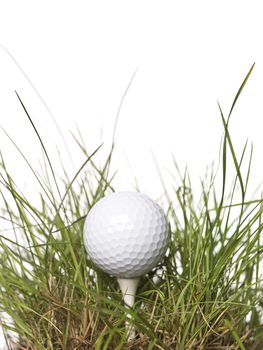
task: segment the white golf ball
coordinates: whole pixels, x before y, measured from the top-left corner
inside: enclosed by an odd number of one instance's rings
[[[170,236],[169,224],[162,208],[157,204],[145,195],[138,192],[117,192],[106,196],[100,200],[92,207],[87,216],[84,226],[84,243],[87,251],[93,262],[103,270],[111,275],[121,278],[132,278],[139,277],[150,271],[163,257],[166,251]]]

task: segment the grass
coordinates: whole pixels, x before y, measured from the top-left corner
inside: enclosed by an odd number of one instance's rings
[[[202,192],[198,200],[194,197],[190,176],[186,169],[182,174],[174,160],[173,167],[174,186],[168,190],[160,174],[168,209],[167,213],[172,227],[172,239],[166,256],[155,269],[141,279],[134,309],[131,311],[137,334],[133,341],[127,343],[125,322],[127,318],[116,280],[97,269],[86,254],[82,239],[83,222],[88,211],[105,194],[113,191],[110,167],[114,146],[111,150],[103,165],[98,167],[95,160],[100,147],[89,154],[79,139],[75,138],[86,159],[73,178],[69,178],[65,169],[62,169],[62,179],[58,180],[43,141],[18,94],[18,98],[41,145],[46,161],[46,171],[40,175],[32,167],[25,156],[19,151],[40,187],[39,200],[35,203],[24,196],[7,166],[2,153],[0,160],[1,219],[8,228],[0,235],[0,299],[1,321],[10,349],[46,350],[123,349],[173,349],[177,350],[194,349],[263,349],[262,308],[263,304],[261,264],[263,247],[260,238],[263,225],[262,219],[263,205],[261,198],[246,199],[252,156],[251,151],[246,162],[247,143],[239,155],[234,148],[229,128],[230,117],[240,95],[253,69],[253,65],[244,80],[234,99],[229,115],[225,117],[220,104],[219,109],[224,132],[221,148],[220,187],[218,192],[218,178],[211,169],[200,184]],[[234,165],[235,173],[229,174],[229,162]]]

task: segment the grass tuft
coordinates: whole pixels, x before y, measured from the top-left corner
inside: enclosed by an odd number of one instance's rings
[[[29,163],[23,153],[18,151],[40,186],[39,201],[34,203],[23,195],[5,162],[4,155],[0,155],[0,174],[1,220],[5,228],[0,234],[0,303],[1,321],[10,349],[45,350],[56,350],[167,349],[183,350],[188,349],[263,349],[262,308],[263,304],[261,264],[263,247],[261,242],[263,205],[262,198],[246,198],[253,151],[251,146],[247,167],[244,172],[245,158],[248,147],[247,142],[241,153],[237,153],[231,138],[229,123],[231,115],[253,69],[253,65],[238,90],[227,118],[218,104],[224,132],[221,154],[221,193],[216,185],[216,178],[212,169],[201,182],[201,196],[197,200],[193,193],[190,176],[187,170],[182,174],[175,161],[172,173],[176,183],[172,191],[168,191],[161,175],[172,232],[172,239],[166,256],[153,271],[141,278],[135,308],[130,312],[138,335],[132,342],[127,343],[125,323],[129,321],[116,280],[101,271],[94,265],[85,252],[82,237],[83,223],[87,213],[94,204],[107,193],[114,191],[112,184],[113,177],[109,177],[113,146],[102,167],[97,165],[95,159],[100,146],[89,155],[79,135],[74,137],[86,159],[71,179],[62,168],[63,178],[58,180],[41,137],[18,94],[18,98],[39,141],[46,159],[46,172],[40,176]],[[228,174],[229,161],[234,164],[235,174]],[[8,136],[15,147],[19,150],[15,143]]]

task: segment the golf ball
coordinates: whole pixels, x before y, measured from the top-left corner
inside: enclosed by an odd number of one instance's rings
[[[163,257],[166,251],[170,236],[170,226],[162,208],[143,193],[126,191],[113,193],[106,196],[97,202],[90,210],[86,218],[84,226],[84,241],[85,247],[90,257],[96,265],[109,274],[121,278],[132,278],[139,277],[150,271]]]

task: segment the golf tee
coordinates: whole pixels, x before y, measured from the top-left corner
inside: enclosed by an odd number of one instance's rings
[[[127,307],[133,307],[135,300],[136,293],[140,278],[118,278],[118,283],[120,288],[123,295],[124,302]],[[128,340],[130,340],[134,339],[135,335],[135,329],[131,322],[127,321],[126,324],[127,329],[128,333]],[[127,311],[127,317],[131,319],[132,315]]]

